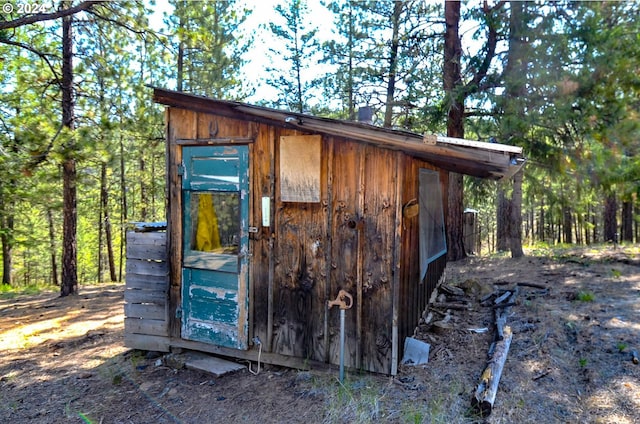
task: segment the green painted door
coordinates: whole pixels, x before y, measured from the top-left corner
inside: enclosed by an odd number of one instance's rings
[[[182,338],[237,349],[248,349],[248,219],[249,185],[248,176],[248,145],[227,146],[183,147],[183,228],[184,240],[182,302]]]

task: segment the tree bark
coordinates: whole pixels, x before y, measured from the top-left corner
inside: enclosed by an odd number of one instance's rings
[[[108,265],[110,277],[110,281],[113,282],[117,281],[112,241],[112,236],[109,211],[108,206],[107,170],[107,164],[102,162],[101,177],[101,205],[103,222],[103,226],[105,234],[105,241],[107,252]]]
[[[386,95],[386,99],[385,112],[383,125],[386,129],[392,126],[393,108],[395,100],[395,94],[396,76],[398,65],[399,35],[400,16],[401,16],[403,5],[403,1],[396,0],[394,3],[394,9],[392,17],[392,41],[389,62],[389,71]]]
[[[617,202],[616,197],[614,193],[609,193],[605,199],[604,220],[604,242],[617,242]]]
[[[633,242],[633,205],[631,201],[624,201],[622,205],[622,222],[621,237],[622,241]]]
[[[521,168],[513,177],[513,187],[510,208],[510,246],[512,258],[518,258],[524,256],[522,245],[522,185],[524,168]]]
[[[53,215],[51,209],[47,208],[46,212],[49,230],[49,238],[51,267],[51,278],[53,285],[58,286],[60,285],[58,277],[58,271],[56,250],[55,239],[55,228],[54,224]]]
[[[141,208],[140,217],[142,221],[148,221],[148,209],[147,209],[149,201],[148,200],[147,186],[145,181],[146,163],[144,158],[141,154],[139,159],[140,181],[140,200]]]
[[[444,51],[443,86],[448,100],[449,106],[447,124],[447,135],[451,137],[464,138],[464,96],[455,90],[461,90],[462,82],[460,64],[462,52],[459,28],[461,3],[457,1],[446,1],[445,6],[445,17],[446,27]],[[466,257],[463,241],[463,175],[455,173],[449,173],[448,200],[446,231],[448,252],[447,259],[453,261]]]
[[[65,148],[66,157],[62,163],[63,183],[63,244],[61,290],[61,296],[65,296],[78,293],[77,266],[77,197],[76,182],[77,178],[76,163],[74,156],[76,146],[72,137]],[[72,32],[72,15],[63,17],[62,30],[62,105],[62,123],[71,133],[74,128],[73,72],[72,59],[73,55]]]
[[[503,114],[503,119],[501,123],[501,133],[505,142],[521,145],[525,143],[525,135],[528,129],[525,108],[523,101],[526,95],[526,77],[529,60],[527,56],[526,46],[527,42],[527,26],[529,19],[526,12],[526,2],[510,1],[509,44],[507,61],[504,73],[505,86]],[[524,255],[522,247],[522,219],[521,214],[522,204],[522,168],[512,179],[513,187],[507,215],[509,219],[508,226],[508,239],[512,257],[520,257]]]
[[[504,338],[496,342],[494,352],[491,358],[481,376],[481,380],[477,387],[471,402],[473,407],[484,417],[488,416],[491,412],[494,404],[497,393],[499,383],[509,350],[513,335],[511,329],[507,326],[504,330]]]
[[[0,196],[0,231],[0,237],[2,245],[3,272],[2,277],[2,285],[12,285],[12,269],[13,265],[12,260],[14,218],[12,207],[5,202],[3,196]]]
[[[564,243],[571,244],[573,243],[573,236],[572,238],[573,227],[572,210],[570,206],[566,205],[563,208],[563,233]]]
[[[497,193],[497,211],[496,209],[497,217],[496,240],[496,251],[503,252],[509,248],[509,237],[510,231],[509,227],[511,214],[510,211],[510,203],[506,196],[503,184],[499,183]]]
[[[121,130],[119,137],[120,163],[120,191],[121,195],[120,206],[121,209],[120,214],[120,258],[119,265],[120,263],[118,281],[122,281],[124,257],[124,250],[126,242],[126,236],[125,225],[128,219],[127,204],[127,191],[125,167],[124,146],[124,137]],[[121,115],[120,120],[121,126],[123,122],[122,116]]]

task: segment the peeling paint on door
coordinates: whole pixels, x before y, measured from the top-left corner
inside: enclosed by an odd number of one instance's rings
[[[184,246],[182,297],[182,338],[238,349],[248,349],[248,284],[247,280],[248,242],[248,146],[205,146],[201,147],[185,146],[183,152],[184,172],[182,186],[183,190],[184,220],[183,224]]]

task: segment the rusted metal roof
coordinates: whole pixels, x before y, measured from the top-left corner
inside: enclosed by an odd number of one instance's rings
[[[383,148],[401,151],[409,155],[423,159],[445,170],[484,178],[499,179],[512,176],[524,163],[522,147],[431,135],[422,135],[406,131],[379,127],[364,123],[318,117],[306,114],[291,112],[226,100],[218,100],[196,95],[158,88],[154,88],[154,101],[167,106],[197,111],[295,129],[311,133],[318,133],[370,144]]]

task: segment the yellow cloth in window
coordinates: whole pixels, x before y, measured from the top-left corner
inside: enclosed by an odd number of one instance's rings
[[[213,203],[213,196],[210,194],[200,194],[199,197],[196,237],[196,250],[201,251],[213,251],[220,250],[222,246],[221,245],[217,217]]]

